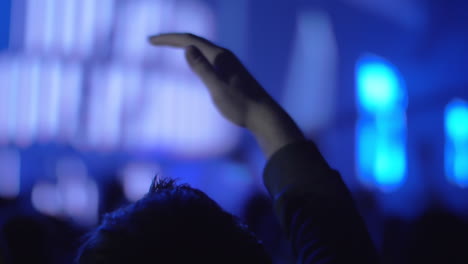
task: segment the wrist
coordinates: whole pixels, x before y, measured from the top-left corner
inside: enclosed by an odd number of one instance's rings
[[[255,137],[261,148],[267,158],[271,157],[275,152],[284,146],[298,141],[305,140],[305,138],[302,132],[291,117],[275,102],[271,101],[262,105],[257,105],[251,110],[254,110],[250,113],[250,119],[247,125],[247,129],[249,129]]]

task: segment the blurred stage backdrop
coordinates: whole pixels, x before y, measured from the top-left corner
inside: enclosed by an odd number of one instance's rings
[[[97,223],[100,215],[126,202],[138,200],[147,191],[153,176],[177,178],[203,190],[228,210],[246,220],[265,242],[269,251],[275,253],[280,264],[290,256],[273,216],[260,179],[265,161],[253,139],[247,132],[228,123],[217,113],[204,87],[189,69],[180,50],[151,47],[146,40],[148,35],[172,31],[198,34],[234,51],[269,92],[285,107],[310,138],[315,139],[330,164],[341,172],[346,184],[351,189],[385,263],[429,263],[467,260],[468,169],[468,4],[462,0],[325,0],[321,1],[239,0],[1,0],[0,5],[0,182],[1,211],[0,224],[8,227],[20,216],[29,221],[34,218],[60,222],[78,231],[70,235],[71,241]],[[9,237],[6,233],[4,256],[8,255]],[[58,256],[54,261],[63,261],[68,256]]]

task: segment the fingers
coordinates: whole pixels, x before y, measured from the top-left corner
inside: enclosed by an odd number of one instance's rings
[[[159,45],[185,48],[189,46],[196,46],[206,57],[211,64],[214,64],[215,60],[217,56],[225,51],[224,49],[216,45],[205,39],[195,35],[186,33],[166,33],[168,34],[163,34],[151,36],[149,40],[154,45]]]
[[[233,53],[228,50],[218,46],[205,39],[195,35],[187,33],[169,33],[152,36],[149,40],[154,45],[161,45],[186,48],[190,46],[197,47],[212,66],[212,68],[217,68],[212,72],[216,72],[218,80],[230,81],[232,77],[241,74],[249,74],[242,64]],[[200,77],[204,77],[200,75]]]
[[[214,89],[218,89],[223,85],[223,81],[219,77],[215,70],[208,60],[197,47],[193,46],[188,46],[185,53],[187,61],[191,68],[202,80],[208,88],[209,90],[213,91]]]

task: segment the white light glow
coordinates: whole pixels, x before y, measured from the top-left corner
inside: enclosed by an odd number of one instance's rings
[[[89,178],[86,166],[83,161],[75,158],[62,158],[57,164],[56,170],[58,191],[62,202],[64,213],[71,217],[80,224],[89,225],[95,224],[97,222],[98,210],[98,191],[96,183]]]
[[[7,198],[15,198],[19,195],[20,191],[20,185],[21,183],[20,178],[21,166],[20,153],[15,150],[11,150],[5,149],[0,151],[0,197]]]
[[[325,12],[317,11],[302,12],[298,17],[296,33],[294,44],[294,50],[288,75],[287,86],[284,90],[283,102],[285,108],[303,130],[308,132],[315,133],[326,128],[331,122],[333,117],[335,106],[336,75],[338,55],[337,46],[331,20]]]
[[[33,188],[31,196],[32,202],[33,207],[38,211],[44,214],[57,217],[63,215],[62,206],[62,202],[57,188],[54,184],[48,183],[37,183]]]
[[[151,164],[134,163],[129,165],[123,169],[121,176],[124,193],[126,197],[129,201],[134,202],[142,198],[149,191],[153,178],[157,175],[161,178],[161,169],[157,165]]]

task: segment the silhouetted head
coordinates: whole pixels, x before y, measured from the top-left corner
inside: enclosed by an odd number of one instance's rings
[[[152,185],[149,193],[142,199],[132,204],[105,215],[100,226],[92,232],[80,250],[77,262],[81,264],[128,263],[202,263],[206,264],[215,263],[254,263],[259,264],[272,262],[263,248],[251,232],[234,216],[224,211],[220,206],[201,191],[185,185],[177,185],[171,180],[165,180]]]

